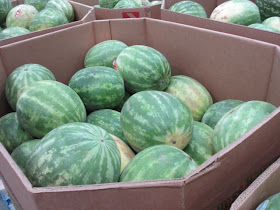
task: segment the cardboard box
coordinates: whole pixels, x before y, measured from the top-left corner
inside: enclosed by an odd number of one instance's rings
[[[271,165],[242,193],[231,206],[231,210],[240,210],[244,209],[249,210],[253,210],[257,208],[259,204],[260,204],[264,201],[269,197],[275,194],[280,192],[280,182],[279,178],[280,174],[280,159],[279,159]]]
[[[148,6],[140,8],[126,9],[112,9],[98,8],[96,7],[94,8],[96,17],[97,20],[110,19],[129,18],[136,18],[147,17],[151,18],[160,19],[160,11],[161,5],[157,5],[153,6]],[[77,2],[91,6],[98,5],[99,5],[99,0],[73,0]]]
[[[280,48],[274,45],[245,38],[203,29],[147,18],[123,19],[95,21],[65,29],[42,36],[0,47],[0,117],[10,111],[4,92],[6,78],[16,67],[28,63],[38,63],[52,70],[57,80],[67,84],[73,74],[84,67],[84,58],[88,50],[97,43],[112,39],[122,41],[129,45],[141,44],[155,48],[165,55],[170,63],[173,75],[187,75],[197,80],[207,88],[215,101],[227,99],[254,100],[268,101],[276,106],[280,105]],[[280,120],[280,107],[247,133],[228,147],[218,153],[191,173],[181,179],[148,181],[138,182],[101,184],[95,185],[33,188],[27,179],[2,145],[0,143],[0,174],[12,199],[16,201],[20,208],[29,210],[36,209],[132,209],[222,209],[229,208],[234,199],[247,187],[246,182],[278,158],[280,154],[279,128]]]
[[[280,45],[280,34],[278,33],[271,32],[257,29],[235,24],[226,23],[209,19],[212,12],[218,5],[227,1],[228,0],[192,0],[198,3],[203,6],[207,14],[207,18],[203,18],[180,13],[174,12],[167,10],[173,5],[181,0],[164,0],[161,9],[161,19],[164,20],[184,24],[197,27],[213,30],[240,36],[258,40],[278,45]],[[254,2],[256,0],[251,0]]]
[[[10,38],[8,39],[0,40],[0,46],[1,46],[19,41],[25,40],[34,37],[42,35],[53,32],[58,30],[77,25],[87,22],[95,20],[95,15],[94,10],[90,7],[86,5],[77,2],[71,1],[69,1],[73,7],[75,12],[75,21],[70,23],[46,29],[40,31],[32,32],[31,33],[15,37]],[[13,7],[24,3],[24,0],[13,0],[12,3]]]

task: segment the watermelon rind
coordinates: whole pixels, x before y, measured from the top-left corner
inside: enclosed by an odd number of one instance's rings
[[[94,67],[90,67],[80,70],[74,74],[71,78],[69,82],[69,86],[79,95],[86,107],[88,111],[94,111],[100,109],[111,109],[117,106],[121,101],[124,95],[125,91],[124,82],[121,76],[118,72],[111,68],[102,66],[96,66]]]
[[[34,139],[28,132],[21,127],[18,119],[17,116],[16,112],[12,112],[5,115],[0,118],[0,141],[9,153],[13,152],[13,150],[23,143],[30,140]]]
[[[121,110],[124,104],[128,99],[131,95],[127,92],[125,90],[125,94],[122,100],[119,104],[119,105],[114,108],[115,110],[121,112]]]
[[[73,22],[75,19],[75,14],[73,6],[66,0],[51,0],[46,4],[46,8],[53,9],[57,9],[64,13],[67,18],[68,22]]]
[[[122,173],[120,178],[120,182],[127,182],[149,180],[168,179],[181,178],[185,176],[196,168],[197,168],[197,165],[193,159],[187,154],[181,150],[177,148],[171,146],[165,145],[156,145],[158,146],[153,146],[146,149],[137,154],[128,164],[124,169]]]
[[[161,91],[166,89],[169,84],[171,75],[171,69],[168,61],[165,56],[155,49],[147,46],[139,45],[134,45],[124,49],[119,55],[116,61],[118,71],[122,76],[124,80],[126,89],[130,93],[135,93],[140,91],[149,90],[157,90]]]
[[[102,66],[113,68],[113,61],[117,59],[118,56],[124,49],[128,47],[126,44],[120,41],[116,40],[108,40],[97,44],[90,49],[87,53],[85,57],[84,63],[85,67]]]
[[[276,16],[280,16],[280,0],[256,0],[255,2],[259,9],[261,16],[262,20],[264,20],[270,17]]]
[[[223,22],[235,24],[243,25],[247,26],[256,23],[261,23],[261,19],[259,10],[257,6],[252,2],[248,0],[231,0],[223,3],[217,6],[213,11],[210,16],[210,19]]]
[[[256,24],[252,24],[247,27],[249,27],[261,30],[263,30],[273,32],[278,33],[280,32],[271,27],[270,26],[259,23],[254,23]]]
[[[101,8],[106,8],[111,9],[115,7],[115,5],[121,0],[99,0],[99,4]]]
[[[38,12],[44,9],[46,5],[49,0],[24,0],[24,4],[26,4],[34,6],[37,10]]]
[[[262,24],[263,24],[272,28],[277,32],[280,33],[280,17],[272,17],[265,19]]]
[[[17,115],[21,126],[28,132],[33,136],[40,139],[46,135],[47,133],[61,125],[73,122],[86,122],[86,110],[84,105],[82,101],[75,91],[74,91],[69,87],[59,82],[50,80],[44,80],[42,81],[38,81],[33,83],[24,89],[18,100],[16,107]]]
[[[0,29],[0,40],[6,39],[22,35],[30,33],[31,32],[27,29],[22,27],[10,27],[8,28],[7,28],[2,31]]]
[[[61,25],[68,23],[68,21],[64,13],[57,9],[53,9],[47,8],[42,10],[32,19],[32,20],[29,27],[30,31],[37,31],[46,29]]]
[[[130,8],[138,8],[146,6],[150,3],[148,0],[121,0],[115,5],[114,9]]]
[[[7,79],[5,89],[5,94],[8,102],[14,111],[16,110],[16,104],[20,95],[26,87],[33,83],[34,82],[44,80],[56,80],[54,76],[50,70],[43,66],[39,64],[25,64],[17,68],[11,73]]]
[[[215,127],[213,141],[214,151],[217,152],[228,146],[252,128],[266,117],[277,108],[271,104],[267,102],[261,101],[248,101],[234,108],[225,114],[218,122]]]
[[[8,27],[17,27],[15,26],[22,27],[28,29],[29,29],[29,25],[31,21],[38,13],[38,12],[34,6],[25,4],[21,4],[17,6],[16,6],[12,9],[10,11],[7,16],[6,21],[7,28]]]
[[[257,210],[275,210],[279,209],[280,203],[280,193],[277,193],[269,197],[264,201],[260,204],[259,205],[256,209]]]
[[[34,187],[55,186],[80,185],[97,184],[104,183],[117,182],[120,176],[121,162],[120,152],[119,151],[117,145],[108,132],[97,126],[87,123],[76,122],[63,125],[53,130],[42,139],[34,149],[26,164],[25,171],[27,177]]]
[[[146,6],[153,6],[157,5],[162,4],[162,1],[153,1],[147,4],[149,5]]]
[[[172,95],[162,91],[141,91],[131,96],[125,103],[121,112],[121,124],[123,132],[127,140],[134,151],[139,152],[148,147],[161,144],[171,145],[180,149],[184,149],[188,143],[191,137],[193,128],[193,119],[189,108],[178,98]]]
[[[40,139],[34,139],[36,140],[31,140],[23,143],[16,148],[11,154],[11,156],[23,172],[24,174],[25,172],[25,166],[32,153],[32,152],[35,147],[40,141]]]
[[[181,1],[176,3],[169,8],[170,11],[178,12],[179,13],[191,15],[204,18],[207,18],[207,15],[205,10],[201,5],[196,2],[190,1]]]
[[[0,25],[2,25],[6,20],[6,18],[9,12],[12,8],[12,5],[10,0],[0,0]]]

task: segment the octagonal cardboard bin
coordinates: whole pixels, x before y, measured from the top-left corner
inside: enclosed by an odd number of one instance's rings
[[[278,45],[280,45],[280,34],[278,33],[271,32],[257,29],[235,24],[221,22],[209,19],[212,12],[217,6],[227,1],[228,0],[192,0],[198,3],[203,6],[207,14],[207,18],[203,18],[185,14],[182,14],[177,12],[169,11],[169,8],[174,4],[182,0],[164,0],[161,9],[161,19],[164,20],[183,24],[212,30],[226,33],[236,35],[266,42]],[[256,0],[252,0],[253,3]]]
[[[146,18],[138,19],[125,19],[94,21],[12,44],[0,47],[0,117],[11,111],[7,103],[4,92],[5,83],[8,75],[18,66],[28,63],[38,63],[52,70],[57,80],[67,84],[73,74],[84,67],[84,58],[88,50],[97,43],[106,40],[119,40],[124,42],[128,45],[142,44],[152,47],[164,54],[170,63],[173,75],[187,75],[199,81],[208,89],[215,102],[226,99],[255,100],[263,100],[279,106],[280,102],[280,50],[278,46],[240,37],[189,26]],[[124,209],[222,209],[229,208],[231,203],[254,177],[280,156],[280,128],[280,107],[247,133],[232,144],[218,153],[191,173],[180,179],[146,181],[138,182],[100,184],[96,185],[53,187],[33,187],[2,145],[0,143],[0,174],[12,198],[20,208],[29,210],[38,209]]]

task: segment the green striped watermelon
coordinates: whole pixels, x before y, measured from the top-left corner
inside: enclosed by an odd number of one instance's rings
[[[115,5],[121,0],[99,0],[99,3],[100,7],[105,8],[111,9],[115,7]]]
[[[280,17],[269,17],[271,18],[266,18],[268,19],[264,20],[262,24],[263,24],[272,28],[277,32],[280,33]]]
[[[121,160],[121,174],[123,170],[129,162],[133,159],[135,155],[133,151],[131,149],[124,141],[117,137],[111,134],[110,134],[112,138],[113,138],[117,145],[120,152]]]
[[[10,153],[17,147],[24,142],[28,141],[33,139],[33,137],[20,126],[19,121],[15,112],[12,112],[1,117],[0,120],[0,141],[9,153]]]
[[[87,122],[100,127],[102,128],[111,134],[112,134],[117,137],[124,141],[126,143],[128,143],[122,131],[120,119],[120,112],[114,110],[108,109],[103,109],[92,112],[87,118]]]
[[[11,73],[7,79],[6,84],[5,92],[8,102],[14,111],[15,109],[16,111],[16,104],[20,95],[26,87],[33,83],[34,82],[44,80],[55,80],[55,78],[51,71],[49,70],[45,67],[41,65],[37,64],[26,64],[17,68]]]
[[[12,8],[12,5],[10,0],[0,0],[0,25],[6,21],[6,18],[9,12]]]
[[[193,119],[190,110],[183,102],[173,95],[160,91],[141,91],[131,96],[124,105],[121,112],[121,124],[123,132],[130,146],[137,152],[154,145],[163,144],[175,146],[180,149],[184,149],[188,143],[191,137],[193,128]]]
[[[29,27],[30,31],[37,31],[53,27],[61,25],[68,23],[68,21],[64,13],[57,9],[51,9],[47,8],[42,10],[32,19],[32,20]]]
[[[212,140],[214,134],[214,130],[210,127],[200,122],[195,121],[194,124],[193,133],[190,141],[186,148],[183,150],[189,155],[190,155],[197,164],[200,165],[210,158],[214,154],[214,150]]]
[[[30,33],[31,32],[27,29],[22,27],[11,27],[7,28],[2,31],[0,29],[1,34],[0,32],[0,40],[14,37]]]
[[[31,21],[38,13],[38,12],[35,7],[34,7],[31,5],[21,4],[11,9],[7,16],[6,21],[7,28],[8,27],[16,27],[16,26],[25,28],[29,29],[29,25]]]
[[[157,5],[162,4],[162,1],[153,1],[147,4],[149,5],[146,6],[153,6]]]
[[[25,167],[26,175],[31,183],[34,187],[55,186],[77,185],[96,184],[102,183],[117,182],[120,176],[121,162],[120,152],[119,151],[117,145],[108,132],[97,126],[86,123],[77,122],[63,125],[53,130],[44,137],[33,150],[32,154],[27,162]]]
[[[207,18],[207,15],[203,7],[199,4],[195,2],[191,1],[181,1],[176,3],[169,8],[170,11],[178,12],[179,13],[191,15],[200,17],[205,18]]]
[[[280,0],[256,0],[255,2],[258,7],[259,8],[262,20],[264,20],[270,17],[276,16],[280,16]]]
[[[137,154],[128,164],[123,171],[120,178],[120,182],[125,182],[138,181],[149,180],[166,179],[181,178],[183,177],[195,169],[197,165],[190,156],[185,153],[181,150],[177,148],[167,145],[156,145],[158,146],[153,146],[146,149]]]
[[[278,194],[275,194],[271,196],[261,203],[256,209],[257,210],[275,210],[279,209],[280,203],[280,193],[276,193]]]
[[[39,11],[43,10],[44,9],[46,5],[49,0],[24,0],[24,4],[32,5],[33,6]]]
[[[129,93],[125,92],[125,94],[122,100],[117,107],[114,108],[115,110],[121,112],[121,110],[124,104],[128,99],[131,95]]]
[[[128,46],[126,44],[120,41],[114,40],[108,40],[97,44],[90,49],[87,53],[85,57],[84,63],[85,67],[100,66],[106,66],[111,68],[115,67],[113,65],[113,61],[117,59],[118,55]]]
[[[247,27],[249,27],[257,29],[262,30],[279,33],[278,31],[271,27],[260,23],[254,23],[256,24],[252,24]]]
[[[75,15],[73,6],[66,0],[51,0],[46,4],[46,8],[53,9],[57,9],[63,12],[67,18],[68,22],[71,22],[75,20]]]
[[[121,0],[115,5],[114,9],[129,8],[137,8],[146,6],[150,3],[149,2],[148,0]]]
[[[269,103],[261,101],[250,101],[242,104],[234,108],[225,114],[218,122],[215,127],[214,132],[213,142],[215,153],[221,150],[236,140],[248,131],[265,118],[265,117],[276,109],[276,107]]]
[[[124,82],[121,76],[118,72],[111,68],[102,66],[95,67],[91,67],[85,68],[75,73],[72,77],[69,82],[69,86],[80,96],[88,111],[93,111],[99,109],[113,108],[117,106],[121,101],[125,93]]]
[[[170,83],[165,91],[170,94],[174,95],[183,101],[188,107],[191,110],[194,120],[199,121],[200,121],[206,111],[213,103],[212,97],[205,87],[200,83],[194,79],[187,76],[181,75],[175,75],[177,76],[172,76],[171,79]]]
[[[122,76],[125,82],[126,90],[131,93],[133,93],[145,90],[165,90],[169,84],[171,75],[171,69],[169,64],[166,58],[158,51],[150,47],[141,45],[135,45],[125,48],[119,55],[116,61],[117,69]]]
[[[223,100],[215,103],[208,108],[202,118],[201,122],[209,126],[214,129],[219,120],[221,119],[223,115],[224,115],[229,111],[239,105],[243,103],[243,101],[237,100],[229,99],[227,100]]]
[[[85,107],[78,95],[69,87],[59,82],[54,81],[50,80],[44,80],[35,82],[30,85],[23,91],[18,100],[16,108],[17,115],[21,126],[33,136],[37,138],[41,138],[49,132],[55,128],[61,125],[72,122],[86,122],[86,112]]]
[[[16,148],[11,154],[11,156],[23,172],[24,174],[25,172],[25,166],[32,153],[32,152],[35,147],[40,141],[39,139],[34,139],[36,140],[31,140],[23,143]]]
[[[232,0],[224,2],[215,8],[210,16],[210,20],[211,19],[228,23],[243,25],[247,26],[256,23],[260,23],[261,21],[260,13],[258,7],[252,2],[248,0]]]

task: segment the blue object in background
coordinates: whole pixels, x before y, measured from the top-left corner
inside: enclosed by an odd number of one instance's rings
[[[8,193],[5,188],[2,180],[0,176],[0,210],[15,210],[15,209],[9,197]]]

